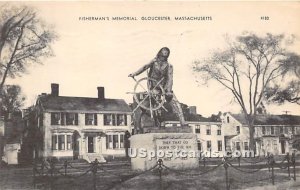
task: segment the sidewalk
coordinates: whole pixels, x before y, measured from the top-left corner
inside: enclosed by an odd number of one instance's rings
[[[300,181],[295,181],[291,180],[291,181],[280,183],[273,185],[268,185],[261,187],[263,186],[258,186],[244,189],[247,190],[296,190],[300,189]],[[297,176],[299,176],[298,174]]]

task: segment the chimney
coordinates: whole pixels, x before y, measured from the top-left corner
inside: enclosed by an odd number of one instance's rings
[[[98,93],[98,99],[100,100],[104,100],[105,98],[105,91],[104,87],[97,87]]]
[[[51,83],[51,95],[54,96],[59,96],[59,84],[53,83]]]
[[[193,114],[196,115],[197,113],[197,111],[196,106],[190,106],[189,108],[188,106],[189,114]]]

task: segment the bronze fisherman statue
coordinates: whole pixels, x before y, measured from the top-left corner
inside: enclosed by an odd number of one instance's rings
[[[129,74],[129,77],[134,77],[140,74],[149,69],[148,76],[148,78],[154,79],[156,81],[160,81],[160,85],[164,88],[165,92],[165,96],[166,102],[170,104],[174,113],[176,113],[176,114],[179,119],[181,126],[185,126],[187,125],[185,121],[182,109],[179,102],[178,101],[172,90],[173,82],[173,67],[172,65],[168,63],[168,58],[170,54],[170,49],[166,47],[162,47],[159,51],[154,59],[150,61],[151,62],[147,64],[142,67],[137,71],[133,73]],[[153,83],[155,82],[149,80],[148,84],[150,89],[155,88],[156,83]]]

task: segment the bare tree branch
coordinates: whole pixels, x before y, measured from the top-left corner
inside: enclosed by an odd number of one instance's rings
[[[51,43],[57,38],[54,32],[49,30],[40,20],[36,18],[36,13],[31,9],[27,7],[24,8],[20,8],[16,11],[8,8],[5,14],[5,19],[1,20],[0,26],[2,26],[0,29],[0,94],[2,90],[6,80],[9,77],[21,76],[21,74],[25,72],[28,65],[31,64],[42,63],[40,58],[50,56],[52,55]]]
[[[254,148],[253,125],[259,106],[265,96],[267,89],[271,82],[276,83],[275,79],[283,75],[282,65],[300,60],[296,54],[292,53],[287,53],[283,47],[283,35],[276,35],[268,34],[264,37],[260,37],[254,34],[249,33],[242,36],[238,36],[235,43],[229,43],[229,48],[225,51],[216,51],[211,58],[201,61],[194,65],[194,72],[201,74],[208,83],[210,80],[214,80],[230,91],[241,107],[248,123],[250,135],[250,146],[252,150]],[[288,97],[290,102],[294,101],[299,102],[298,96]],[[294,63],[290,65],[296,65]],[[248,98],[248,101],[244,101]]]

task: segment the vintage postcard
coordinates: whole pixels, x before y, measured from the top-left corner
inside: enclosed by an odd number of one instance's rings
[[[115,1],[111,2],[97,1],[34,1],[8,2],[2,1],[0,7],[0,189],[197,189],[300,189],[300,20],[300,5],[298,1],[283,2],[279,1],[269,2],[240,1],[224,2],[193,1],[187,2],[157,1]]]

